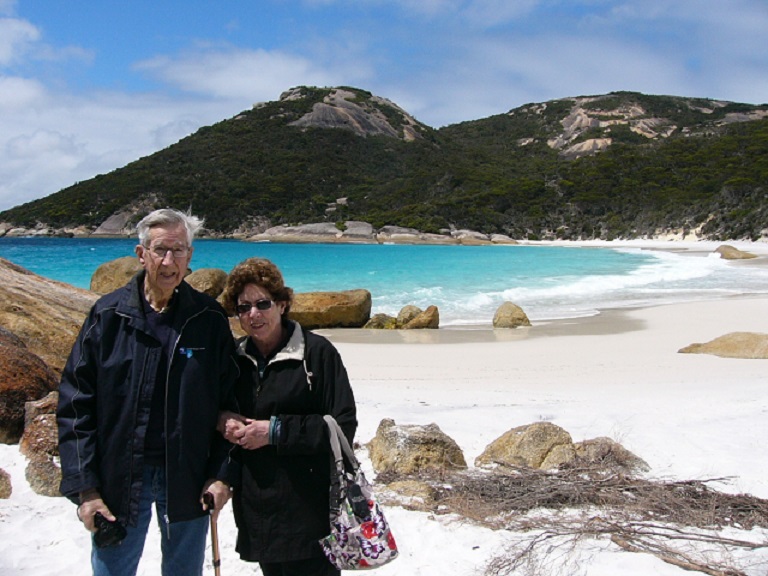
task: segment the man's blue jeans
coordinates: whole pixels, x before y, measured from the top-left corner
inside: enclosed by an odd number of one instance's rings
[[[204,516],[194,520],[170,524],[166,524],[166,488],[165,469],[158,467],[145,467],[137,527],[127,526],[127,535],[121,544],[105,548],[98,548],[93,544],[91,558],[94,576],[135,576],[142,553],[152,513],[151,506],[154,501],[161,534],[162,576],[201,576],[205,550],[209,518]]]

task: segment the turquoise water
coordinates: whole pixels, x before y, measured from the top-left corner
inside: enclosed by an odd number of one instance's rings
[[[488,324],[501,302],[510,301],[522,306],[532,321],[593,315],[603,308],[649,305],[675,301],[723,297],[732,294],[768,293],[768,268],[733,266],[718,258],[688,256],[665,252],[622,249],[537,246],[443,246],[251,243],[228,240],[196,240],[191,268],[220,268],[227,271],[244,258],[256,256],[272,259],[282,270],[288,285],[298,292],[365,288],[372,293],[374,313],[396,314],[406,304],[439,306],[441,326]],[[103,262],[134,253],[135,239],[0,238],[0,256],[44,276],[87,289],[94,270]]]

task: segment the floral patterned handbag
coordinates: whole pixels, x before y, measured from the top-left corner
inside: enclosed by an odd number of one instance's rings
[[[330,562],[339,570],[354,570],[375,568],[390,562],[398,556],[398,550],[389,525],[372,491],[346,438],[335,420],[332,416],[326,415],[324,418],[328,427],[335,467],[332,476],[330,492],[330,534],[319,541]]]

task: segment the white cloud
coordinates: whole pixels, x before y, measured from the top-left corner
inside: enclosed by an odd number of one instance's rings
[[[57,132],[42,130],[38,130],[29,135],[21,135],[9,140],[6,147],[7,152],[7,156],[11,161],[22,159],[37,158],[42,155],[55,154],[59,154],[69,156],[76,156],[80,151],[75,143],[75,139],[72,135],[66,136]]]
[[[372,65],[368,63],[365,43],[352,36],[343,36],[331,39],[316,38],[307,39],[305,46],[295,46],[295,52],[209,47],[202,47],[173,56],[163,55],[137,63],[134,68],[180,91],[200,96],[231,102],[240,109],[265,100],[276,100],[283,91],[297,85],[331,86],[344,84],[364,87],[374,73]],[[302,55],[297,51],[304,48],[308,55]]]
[[[161,56],[139,63],[134,67],[184,91],[220,98],[244,100],[251,102],[266,99],[275,99],[280,92],[291,86],[299,84],[325,85],[332,82],[334,75],[320,68],[308,59],[282,52],[271,52],[264,50],[228,50],[208,52],[201,51],[176,57]]]
[[[12,67],[34,61],[60,62],[73,59],[87,62],[92,61],[94,57],[93,53],[78,46],[52,47],[42,41],[43,35],[40,29],[27,21],[13,18],[0,18],[0,67]]]
[[[3,210],[33,199],[49,195],[75,183],[113,170],[174,143],[204,125],[208,125],[237,113],[226,103],[218,103],[207,100],[188,100],[144,94],[96,93],[83,97],[50,92],[37,93],[38,103],[36,107],[20,107],[11,114],[5,114],[0,127],[0,206]]]
[[[516,78],[534,95],[547,94],[552,98],[563,96],[574,96],[587,93],[602,93],[613,90],[632,90],[644,87],[646,91],[652,92],[654,86],[664,86],[676,83],[683,69],[665,54],[660,54],[641,45],[605,38],[558,35],[557,38],[545,36],[520,42],[506,43],[488,43],[477,57],[489,63],[484,72],[488,77],[495,73],[503,75],[509,83]]]
[[[6,142],[3,151],[3,162],[0,166],[0,207],[7,207],[24,202],[34,197],[44,196],[54,191],[48,188],[51,181],[61,180],[70,184],[74,182],[65,180],[82,161],[82,150],[77,146],[75,137],[65,135],[53,131],[37,130],[29,134],[19,135]]]
[[[16,77],[8,77],[0,76],[0,110],[5,114],[15,113],[17,110],[33,108],[41,104],[45,98],[45,88],[39,81]],[[9,118],[5,117],[3,122],[8,122]]]
[[[330,77],[321,70],[315,69],[310,61],[300,57],[278,52],[268,52],[264,50],[233,51],[190,54],[179,58],[159,57],[136,64],[136,69],[152,73],[153,77],[186,91],[221,98],[251,99],[256,98],[274,98],[274,95],[289,86],[304,83],[322,84],[328,81]]]
[[[0,18],[0,65],[5,66],[12,64],[28,51],[33,44],[39,40],[40,36],[40,31],[34,26],[28,22],[22,20],[11,18]]]

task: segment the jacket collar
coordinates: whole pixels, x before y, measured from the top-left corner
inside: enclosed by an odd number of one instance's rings
[[[143,320],[144,316],[141,290],[143,290],[143,287],[146,271],[140,269],[127,284],[128,294],[119,306],[118,311],[132,317]],[[177,308],[175,315],[176,321],[185,318],[189,315],[188,308],[192,307],[196,309],[193,305],[194,301],[193,290],[183,279],[176,290],[174,306]]]
[[[287,360],[295,360],[302,361],[304,358],[306,344],[303,331],[300,325],[292,320],[288,320],[295,326],[293,332],[287,344],[270,360],[269,364]],[[256,364],[256,359],[246,352],[246,346],[248,342],[249,336],[245,336],[238,340],[237,351],[239,355],[249,358]]]

